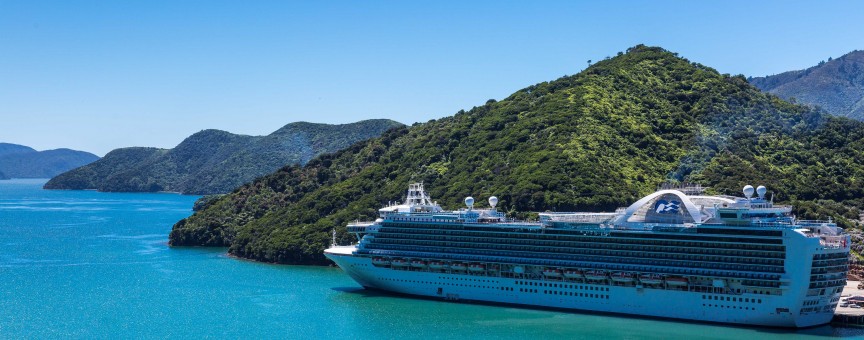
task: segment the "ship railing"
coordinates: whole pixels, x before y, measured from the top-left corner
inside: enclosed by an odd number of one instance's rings
[[[831,226],[837,226],[835,225],[837,224],[832,221],[828,220],[797,220],[795,225],[806,227],[817,227],[826,225]]]
[[[825,235],[819,237],[820,245],[826,248],[834,249],[838,249],[844,246],[844,243],[846,236],[823,236]]]
[[[562,213],[555,212],[551,213],[539,213],[541,221],[575,223],[584,223],[597,224],[609,222],[618,215],[615,213],[584,213],[560,212]]]

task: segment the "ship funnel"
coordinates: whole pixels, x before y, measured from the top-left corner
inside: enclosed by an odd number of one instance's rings
[[[469,209],[473,207],[474,202],[474,198],[469,196],[470,197],[466,197],[464,201],[465,204]]]
[[[495,208],[499,201],[497,197],[493,196],[492,196],[488,198],[489,205],[493,208]]]
[[[767,187],[761,185],[756,188],[756,192],[757,194],[760,199],[764,199],[767,191]]]
[[[754,192],[754,187],[751,185],[747,185],[743,187],[743,192],[746,198],[750,199],[753,196]]]

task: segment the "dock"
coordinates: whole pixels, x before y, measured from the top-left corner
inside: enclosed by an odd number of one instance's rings
[[[848,326],[864,326],[864,307],[860,308],[842,307],[838,304],[835,311],[835,314],[832,320],[832,324]],[[842,300],[852,296],[864,296],[864,289],[858,289],[858,286],[861,281],[847,281],[846,287],[844,289],[841,296],[841,300],[840,304],[843,304]]]

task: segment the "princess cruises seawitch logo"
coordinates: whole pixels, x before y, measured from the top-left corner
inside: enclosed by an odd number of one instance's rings
[[[655,206],[655,212],[661,214],[677,214],[679,210],[681,203],[677,201],[673,201],[659,200]]]

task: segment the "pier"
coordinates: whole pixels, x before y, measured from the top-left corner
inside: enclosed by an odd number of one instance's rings
[[[843,304],[843,299],[854,296],[864,296],[864,290],[858,288],[858,286],[861,281],[847,281],[847,284],[842,293],[841,297],[841,301],[838,305],[835,311],[835,314],[832,320],[832,324],[850,326],[855,326],[864,327],[864,306],[861,308],[841,307],[840,304]]]

